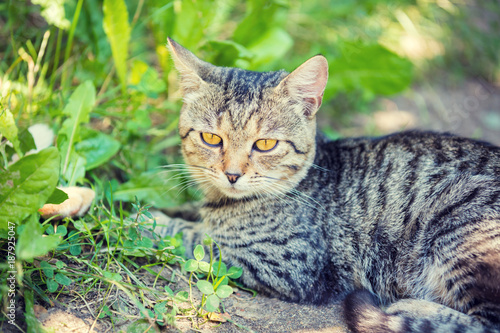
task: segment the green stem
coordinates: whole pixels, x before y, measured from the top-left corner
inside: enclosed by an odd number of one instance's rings
[[[62,40],[63,33],[60,28],[58,31],[56,47],[56,50],[54,58],[54,62],[50,80],[50,84],[49,89],[52,95],[53,89],[53,87],[55,83],[56,77],[57,69],[59,65]]]
[[[65,51],[64,64],[68,61],[71,51],[73,39],[76,28],[76,26],[78,22],[81,10],[83,4],[83,0],[78,0],[77,6],[74,14],[71,26],[69,31],[68,40]],[[68,74],[67,70],[62,73],[61,85],[64,92],[67,82]]]

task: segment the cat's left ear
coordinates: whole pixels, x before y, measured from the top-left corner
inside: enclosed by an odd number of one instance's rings
[[[277,89],[286,89],[292,97],[301,99],[304,103],[304,114],[309,118],[313,118],[322,103],[323,94],[328,80],[328,63],[325,57],[321,55],[317,55],[308,60],[283,79],[278,86]]]

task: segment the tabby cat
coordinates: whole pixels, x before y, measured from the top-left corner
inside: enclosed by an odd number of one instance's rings
[[[184,101],[180,116],[179,127],[186,170],[203,190],[205,200],[193,210],[185,208],[170,212],[159,228],[162,236],[182,231],[186,248],[199,244],[207,233],[220,244],[225,262],[244,268],[242,283],[265,294],[294,302],[324,303],[344,297],[344,318],[353,332],[500,332],[500,148],[490,144],[445,134],[411,131],[375,138],[358,138],[329,141],[316,132],[315,114],[320,106],[328,74],[327,60],[319,55],[311,58],[291,73],[280,71],[259,73],[235,68],[218,67],[203,61],[169,38],[169,47],[180,75]]]

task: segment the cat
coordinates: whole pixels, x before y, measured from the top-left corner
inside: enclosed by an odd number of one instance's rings
[[[376,138],[349,138],[330,141],[316,131],[316,118],[328,77],[328,62],[321,54],[311,58],[293,71],[256,72],[235,68],[218,67],[203,61],[170,38],[169,49],[180,76],[184,102],[180,115],[179,128],[186,171],[202,189],[205,200],[200,204],[169,211],[156,231],[164,236],[182,232],[186,249],[201,243],[207,233],[221,246],[224,261],[243,268],[242,283],[264,294],[289,301],[321,304],[344,298],[344,319],[353,332],[500,332],[500,148],[487,143],[445,134],[421,131],[409,131]]]

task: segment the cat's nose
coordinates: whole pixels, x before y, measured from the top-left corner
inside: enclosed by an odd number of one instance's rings
[[[241,175],[241,174],[230,173],[226,172],[225,174],[227,177],[230,183],[232,184],[236,183],[236,182]]]

